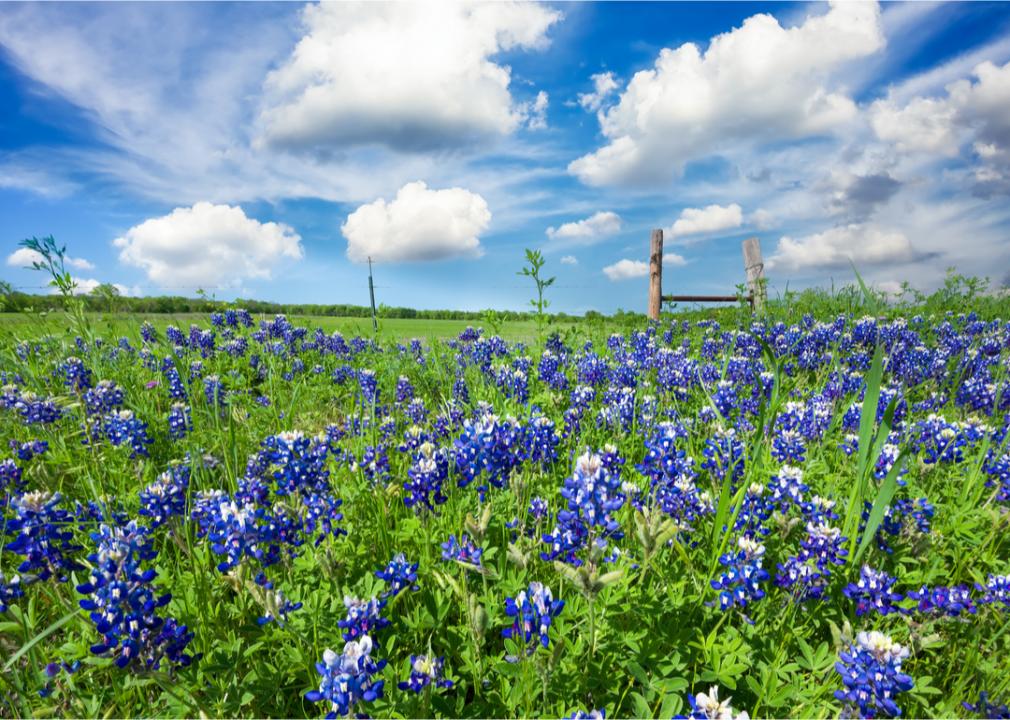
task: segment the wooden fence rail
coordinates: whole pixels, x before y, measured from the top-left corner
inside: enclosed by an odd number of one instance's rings
[[[662,302],[736,302],[741,299],[739,295],[662,295],[663,253],[663,229],[654,229],[651,234],[650,245],[648,314],[651,319],[658,320]],[[759,238],[753,237],[743,241],[742,246],[747,284],[749,292],[744,298],[750,305],[752,311],[761,311],[764,300],[764,269]]]

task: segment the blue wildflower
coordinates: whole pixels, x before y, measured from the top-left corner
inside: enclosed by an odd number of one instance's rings
[[[859,632],[856,643],[847,651],[840,652],[835,668],[842,679],[845,689],[835,691],[835,698],[846,704],[846,713],[857,712],[862,718],[896,717],[901,715],[901,710],[895,701],[897,694],[913,689],[914,681],[910,676],[901,672],[902,661],[909,655],[908,650],[880,632]]]
[[[172,440],[180,440],[184,439],[191,429],[192,425],[190,410],[189,406],[183,403],[176,402],[172,404],[168,417],[168,425],[169,435]]]
[[[163,659],[182,666],[188,665],[193,659],[184,650],[194,636],[186,627],[178,625],[173,618],[163,619],[155,611],[165,606],[172,597],[167,594],[157,596],[151,584],[157,573],[152,569],[143,569],[143,564],[152,561],[156,555],[148,530],[132,522],[124,527],[103,526],[90,536],[97,542],[97,550],[88,557],[94,564],[89,581],[77,586],[78,593],[91,596],[80,601],[80,606],[89,612],[103,640],[90,648],[95,655],[113,655],[117,666],[124,668],[136,660],[149,670],[158,670]]]
[[[6,532],[15,534],[15,538],[5,546],[6,550],[25,558],[17,568],[19,573],[36,575],[39,580],[46,580],[54,575],[60,583],[67,581],[67,572],[81,568],[73,556],[83,548],[73,542],[72,519],[68,511],[58,507],[63,497],[58,493],[39,491],[24,494],[11,499],[10,506],[16,515],[6,523]]]
[[[388,588],[383,597],[394,597],[407,588],[414,590],[419,589],[416,584],[418,563],[408,563],[403,553],[397,553],[384,569],[375,572],[376,577],[386,582]]]
[[[342,620],[338,621],[338,625],[343,631],[343,638],[348,641],[355,640],[368,635],[389,625],[391,621],[382,617],[381,613],[386,604],[386,600],[373,598],[367,601],[345,595],[344,602],[348,615]]]
[[[844,595],[856,603],[856,613],[858,617],[872,610],[882,615],[886,615],[895,612],[902,612],[896,604],[903,599],[903,595],[890,590],[897,580],[883,571],[878,571],[865,565],[861,568],[859,580],[855,583],[849,583],[843,591]]]
[[[458,543],[455,535],[450,535],[449,540],[441,544],[443,560],[452,561],[456,561],[477,568],[481,568],[481,560],[482,548],[477,547],[467,534],[462,534]]]
[[[563,600],[554,600],[550,589],[538,582],[534,581],[529,584],[528,590],[521,590],[515,598],[507,597],[505,601],[505,611],[507,616],[514,619],[512,627],[502,629],[502,637],[511,638],[526,646],[526,654],[531,655],[536,649],[538,643],[545,648],[549,647],[549,630],[553,620],[562,610],[565,604]],[[516,658],[506,658],[514,661]]]
[[[979,700],[975,703],[961,702],[964,709],[980,717],[985,718],[1004,720],[1010,720],[1010,709],[1007,704],[1001,704],[990,700],[987,691],[980,691],[979,696]]]
[[[355,706],[362,702],[372,702],[382,697],[384,681],[374,678],[386,665],[385,659],[377,661],[370,656],[373,646],[370,636],[366,635],[355,641],[346,642],[342,655],[338,655],[330,649],[325,649],[322,661],[316,664],[316,669],[322,679],[319,689],[307,692],[305,698],[312,702],[330,702],[331,712],[325,717],[330,718],[348,715]]]
[[[764,545],[746,537],[740,537],[737,542],[739,550],[721,555],[719,561],[726,569],[718,579],[711,581],[711,587],[719,592],[719,609],[726,610],[738,605],[742,608],[765,597],[765,591],[761,589],[761,583],[769,578],[769,574],[762,567],[763,558],[765,551]]]
[[[399,682],[398,687],[402,690],[409,690],[420,694],[427,686],[432,685],[437,688],[453,688],[453,682],[444,677],[444,657],[436,657],[425,655],[411,655],[410,662],[411,671],[408,680]]]

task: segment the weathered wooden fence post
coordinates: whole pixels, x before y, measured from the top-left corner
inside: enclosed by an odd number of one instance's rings
[[[650,275],[648,305],[648,317],[653,320],[658,320],[662,302],[662,272],[663,250],[663,229],[653,229],[651,235],[649,270]]]
[[[753,310],[760,312],[765,299],[764,274],[764,268],[759,238],[752,237],[743,241],[742,246],[748,288],[753,300]]]

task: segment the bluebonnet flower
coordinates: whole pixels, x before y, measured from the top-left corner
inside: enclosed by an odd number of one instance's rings
[[[539,380],[554,390],[561,391],[567,389],[568,381],[562,366],[562,357],[546,348],[541,357],[537,367],[537,372]]]
[[[914,681],[910,676],[901,672],[902,661],[909,655],[908,650],[880,632],[859,632],[856,642],[846,651],[841,652],[835,669],[842,679],[845,689],[835,691],[835,698],[846,704],[845,715],[856,711],[862,718],[896,717],[901,715],[901,709],[896,703],[897,694],[913,689]]]
[[[316,664],[316,670],[322,678],[319,689],[307,692],[305,696],[310,702],[330,702],[331,712],[325,717],[330,718],[348,715],[355,706],[362,702],[372,702],[382,697],[384,681],[374,678],[386,666],[386,660],[375,661],[371,656],[373,645],[371,638],[366,635],[357,640],[347,642],[341,656],[329,649],[325,650],[322,661]]]
[[[470,403],[469,391],[465,379],[462,374],[458,374],[455,379],[452,390],[452,398],[456,401],[464,405],[469,405]]]
[[[911,429],[913,446],[916,451],[923,453],[922,461],[928,464],[945,463],[959,463],[964,461],[964,451],[979,441],[985,435],[980,428],[970,423],[949,422],[941,416],[932,413],[924,420],[915,423]]]
[[[0,571],[0,615],[6,612],[11,602],[23,596],[24,592],[24,584],[20,575],[13,575],[8,582],[2,571]]]
[[[623,387],[615,389],[609,389],[604,392],[603,404],[597,415],[596,421],[598,426],[605,427],[609,429],[626,433],[630,432],[635,422],[635,389],[631,387]]]
[[[511,638],[526,646],[526,654],[531,655],[536,649],[538,643],[545,648],[549,647],[549,630],[553,620],[562,610],[565,604],[563,600],[554,600],[550,589],[538,582],[534,581],[529,584],[528,590],[521,590],[515,598],[507,597],[505,601],[505,611],[507,616],[514,619],[512,627],[502,629],[502,637]],[[514,662],[517,658],[506,658]]]
[[[983,595],[979,600],[979,604],[1002,604],[1005,609],[1010,609],[1010,575],[996,575],[990,574],[984,586],[980,584],[976,583],[976,589]]]
[[[720,484],[729,473],[731,480],[731,486],[734,490],[745,472],[745,449],[742,442],[738,438],[734,428],[727,428],[717,427],[714,435],[706,440],[703,450],[704,460],[700,467],[707,470]]]
[[[423,398],[413,398],[407,405],[404,411],[405,415],[409,418],[412,423],[419,424],[424,423],[428,416],[428,411]]]
[[[528,401],[529,392],[528,383],[528,376],[523,370],[506,366],[500,366],[497,370],[495,377],[495,382],[498,388],[501,390],[505,397],[514,399],[518,402],[524,404]]]
[[[182,518],[185,514],[190,475],[189,465],[176,464],[160,475],[157,480],[140,492],[140,505],[139,514],[150,519],[150,526],[152,530],[164,524],[174,517]]]
[[[799,468],[789,465],[785,465],[771,478],[768,487],[771,492],[771,501],[776,504],[781,512],[785,513],[794,505],[802,505],[804,501],[804,493],[810,489],[803,481],[803,471]]]
[[[918,591],[910,591],[905,595],[910,599],[917,601],[917,609],[921,612],[952,617],[956,617],[964,613],[975,614],[977,609],[971,597],[971,589],[967,586],[955,586],[951,587],[943,586],[930,587],[924,584]]]
[[[307,436],[299,431],[292,431],[266,437],[261,444],[261,450],[253,459],[247,469],[246,476],[266,479],[274,484],[277,495],[284,496],[300,492],[325,491],[329,489],[329,472],[326,465],[329,447],[323,438]]]
[[[840,516],[834,510],[836,504],[834,500],[815,495],[808,501],[802,503],[800,507],[801,511],[808,521],[817,524],[826,524],[839,519]]]
[[[400,375],[397,381],[395,392],[396,396],[396,401],[399,403],[408,403],[413,399],[415,394],[413,386],[410,381],[406,376]]]
[[[192,427],[192,423],[190,413],[190,408],[186,404],[177,402],[172,404],[168,417],[168,423],[169,435],[172,440],[180,440],[184,439]]]
[[[73,542],[72,519],[70,513],[59,507],[62,497],[59,493],[39,491],[22,494],[9,502],[16,515],[5,524],[7,533],[15,535],[14,539],[5,546],[6,550],[25,558],[17,568],[19,573],[36,575],[43,582],[54,575],[60,583],[67,581],[67,572],[81,568],[73,556],[83,548]]]
[[[605,720],[606,716],[606,712],[605,709],[596,709],[589,711],[579,709],[574,711],[569,715],[565,716],[565,720]]]
[[[139,331],[143,342],[150,344],[157,342],[158,336],[155,327],[148,321],[144,321],[141,325]]]
[[[402,690],[409,690],[420,694],[427,686],[432,685],[437,688],[452,688],[454,683],[444,677],[444,657],[436,657],[425,655],[411,655],[410,662],[411,671],[408,680],[399,682],[398,687]]]
[[[771,453],[774,458],[780,462],[787,463],[800,463],[805,461],[806,447],[799,432],[795,430],[782,430],[773,437]]]
[[[83,392],[92,386],[93,382],[91,370],[86,367],[81,359],[72,355],[62,364],[60,368],[64,378],[64,385],[69,388],[77,392]]]
[[[379,399],[379,391],[375,371],[367,368],[359,371],[357,375],[360,391],[365,403],[371,405],[377,404]]]
[[[593,541],[600,549],[606,546],[605,538],[619,538],[623,536],[619,525],[611,514],[622,507],[626,499],[621,490],[621,480],[618,474],[608,471],[600,455],[586,452],[576,460],[574,472],[565,481],[561,494],[567,501],[567,508],[558,512],[557,517],[558,522],[552,532],[543,536],[542,541],[551,548],[540,555],[545,560],[559,560],[579,567],[583,562],[576,554]]]
[[[619,524],[613,519],[612,514],[622,507],[625,500],[624,496],[620,491],[620,477],[608,471],[599,455],[586,452],[576,460],[574,473],[566,479],[560,494],[567,500],[568,510],[559,512],[559,517],[563,522],[567,520],[567,515],[576,515],[591,528],[600,527],[605,535],[619,536]]]
[[[568,514],[565,521],[557,523],[551,533],[545,533],[542,538],[543,543],[550,548],[546,551],[541,552],[541,558],[546,561],[557,560],[576,566],[580,566],[584,563],[577,555],[587,544],[589,540],[589,530],[585,523],[575,514]]]
[[[177,369],[173,366],[167,366],[164,371],[167,382],[169,397],[175,400],[179,400],[184,401],[187,397],[185,386]]]
[[[548,511],[547,502],[542,497],[536,496],[531,499],[528,510],[529,517],[536,521],[539,521],[547,516]]]
[[[376,577],[386,582],[388,587],[383,597],[394,597],[407,588],[414,590],[419,589],[416,584],[418,563],[408,563],[403,553],[397,553],[384,569],[375,572]]]
[[[366,446],[360,461],[354,465],[352,469],[360,469],[365,477],[371,484],[384,486],[389,482],[391,475],[389,458],[386,448],[381,444],[377,446]]]
[[[363,600],[345,595],[344,602],[348,615],[342,620],[338,621],[338,626],[342,629],[344,640],[351,641],[368,635],[389,625],[391,621],[382,617],[381,613],[386,604],[386,600],[373,598],[369,600]]]
[[[303,518],[303,532],[309,535],[316,535],[315,545],[319,546],[327,537],[337,538],[348,533],[337,524],[344,519],[339,509],[343,501],[328,491],[311,493],[302,495],[305,508]]]
[[[506,487],[512,472],[522,463],[523,442],[520,424],[515,418],[510,417],[503,420],[487,411],[476,421],[466,421],[462,435],[454,442],[453,459],[460,476],[458,485],[465,488],[476,479],[486,479],[493,486],[500,489]],[[489,486],[483,483],[476,487],[482,500]]]
[[[53,399],[42,399],[29,391],[17,396],[12,408],[19,414],[26,425],[37,424],[50,424],[56,421],[62,416],[62,412]]]
[[[24,490],[25,485],[23,479],[22,469],[11,459],[4,459],[0,464],[0,508],[2,508],[7,497],[19,494]]]
[[[989,694],[985,691],[980,691],[977,703],[962,702],[962,707],[969,712],[983,718],[997,719],[1002,720],[1006,719],[1010,720],[1010,709],[1006,703],[1002,704],[989,700]]]
[[[198,536],[207,538],[211,543],[211,551],[224,557],[216,567],[221,573],[233,569],[246,555],[262,562],[270,560],[258,522],[263,518],[263,511],[250,502],[245,501],[240,504],[221,491],[200,492],[195,501],[192,516],[198,525]]]
[[[91,415],[101,415],[109,413],[122,407],[124,400],[124,391],[112,380],[101,380],[97,385],[84,393],[83,400],[86,412]]]
[[[481,568],[481,557],[483,549],[476,546],[467,534],[462,534],[458,543],[455,535],[450,535],[449,540],[441,544],[442,550],[442,559],[448,561],[456,561],[477,568]]]
[[[442,491],[442,485],[448,476],[448,457],[444,450],[436,447],[429,442],[423,442],[414,454],[414,464],[407,472],[407,481],[402,485],[406,493],[403,497],[403,502],[408,508],[412,507],[418,512],[424,509],[434,510],[435,505],[441,505],[447,499]]]
[[[897,444],[889,442],[882,447],[881,452],[874,466],[874,476],[879,480],[885,479],[890,472],[894,465],[900,455],[900,449]],[[907,484],[903,477],[908,474],[906,469],[902,468],[898,474],[897,485],[904,486]]]
[[[560,439],[556,431],[554,422],[543,415],[535,415],[525,427],[525,439],[526,455],[529,460],[545,467],[551,465],[557,458],[557,449]]]
[[[674,717],[683,720],[750,720],[746,712],[737,713],[732,707],[730,698],[720,701],[718,695],[719,690],[718,686],[712,686],[707,693],[688,694],[688,700],[691,711],[688,716],[680,715]]]
[[[798,602],[823,599],[832,566],[844,564],[848,551],[844,546],[846,539],[838,529],[822,523],[807,522],[807,536],[801,543],[800,552],[778,565],[779,572],[776,577],[776,584],[780,587],[790,590],[794,598]]]
[[[157,597],[151,583],[157,573],[152,569],[143,569],[142,565],[153,560],[157,554],[153,547],[148,531],[132,521],[124,527],[102,526],[90,536],[97,544],[97,550],[88,557],[94,564],[89,581],[77,586],[78,592],[89,597],[80,601],[81,608],[90,612],[90,616],[103,640],[91,647],[92,654],[114,656],[117,667],[124,668],[136,660],[149,670],[158,670],[163,659],[182,666],[189,665],[192,659],[184,650],[194,636],[185,626],[181,626],[172,618],[164,619],[155,611],[167,604],[172,596],[165,594]]]
[[[767,487],[757,483],[752,483],[743,498],[740,507],[734,529],[744,536],[752,538],[769,534],[770,528],[765,525],[774,511],[775,507],[771,499],[771,493],[766,493]]]
[[[185,335],[176,327],[172,325],[166,326],[166,339],[172,344],[176,346],[187,347],[187,341]]]
[[[762,544],[746,537],[740,537],[737,542],[738,550],[720,556],[719,561],[726,569],[718,579],[711,581],[711,587],[719,592],[719,606],[723,611],[738,605],[742,608],[765,597],[765,591],[761,589],[761,583],[769,578],[769,574],[762,567],[765,548]]]
[[[986,488],[997,488],[995,500],[1003,504],[1010,504],[1010,453],[1005,453],[997,457],[991,455],[984,468],[987,475]]]
[[[895,578],[882,571],[878,571],[865,564],[861,569],[859,580],[855,583],[849,583],[843,591],[844,595],[856,603],[856,613],[858,617],[872,610],[882,615],[886,615],[895,612],[902,612],[896,604],[904,598],[902,594],[893,592],[891,588],[896,582]]]
[[[712,394],[712,401],[721,416],[725,420],[729,420],[732,411],[736,408],[738,403],[734,383],[726,380],[719,380],[715,390]]]
[[[204,394],[208,405],[213,408],[219,408],[222,412],[226,403],[227,393],[220,380],[217,375],[211,375],[204,378]]]
[[[13,440],[9,441],[11,449],[16,451],[19,459],[26,462],[44,454],[48,451],[49,447],[48,441],[37,439],[22,443]]]
[[[147,433],[147,424],[137,418],[131,410],[122,410],[108,414],[103,420],[104,431],[110,443],[115,446],[127,445],[131,451],[130,458],[147,457],[149,453],[147,447],[153,441]]]

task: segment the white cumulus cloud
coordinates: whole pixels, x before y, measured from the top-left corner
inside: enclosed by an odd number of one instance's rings
[[[527,127],[532,130],[541,130],[547,128],[547,123],[546,114],[549,102],[549,97],[547,92],[540,90],[534,100],[521,104],[519,112],[524,119]]]
[[[587,218],[581,220],[565,223],[557,227],[548,227],[546,233],[551,239],[564,240],[575,240],[588,243],[600,238],[619,232],[622,226],[622,221],[618,214],[610,211],[600,211]]]
[[[957,155],[958,143],[954,125],[955,109],[945,100],[919,97],[900,108],[889,99],[875,101],[870,109],[870,124],[879,139],[893,143],[900,151],[926,151],[948,156]]]
[[[919,257],[907,236],[899,231],[882,229],[870,224],[857,223],[832,228],[823,232],[795,239],[785,236],[781,238],[774,253],[767,261],[768,268],[789,270],[822,269],[847,266],[852,261],[858,268],[861,264],[872,265],[893,262],[905,262],[914,260]]]
[[[739,227],[743,221],[741,205],[734,203],[726,206],[715,204],[709,205],[703,208],[685,208],[672,226],[669,232],[672,237],[678,237],[701,234],[706,234]]]
[[[346,3],[309,4],[302,15],[306,31],[289,58],[264,83],[268,98],[261,116],[265,142],[294,149],[336,149],[356,145],[381,144],[398,150],[415,151],[452,146],[479,138],[512,133],[524,119],[523,108],[514,103],[510,91],[511,69],[490,59],[504,50],[545,48],[548,28],[562,16],[545,5],[530,3]],[[546,93],[526,110],[546,110]]]
[[[428,261],[460,256],[476,257],[483,253],[478,236],[489,226],[492,215],[483,196],[461,188],[430,190],[424,182],[418,181],[401,186],[392,202],[382,199],[360,206],[348,216],[341,230],[348,242],[347,255],[353,262],[363,262],[369,257],[378,261]]]
[[[567,255],[560,258],[561,264],[572,265],[577,265],[579,261],[575,256]]]
[[[642,261],[631,260],[626,258],[603,268],[603,273],[613,282],[649,276],[649,263]],[[676,253],[666,253],[663,257],[663,265],[674,267],[686,265],[686,259]]]
[[[589,111],[598,111],[606,100],[619,86],[612,72],[605,72],[592,75],[591,78],[594,83],[594,88],[593,92],[587,93],[580,93],[578,96],[578,102],[583,108]]]
[[[884,45],[877,3],[833,2],[826,14],[807,18],[800,26],[785,28],[770,14],[757,14],[745,20],[741,27],[713,37],[706,51],[689,42],[675,49],[663,48],[651,69],[636,73],[622,93],[618,102],[600,115],[601,130],[609,143],[569,164],[569,171],[589,185],[661,183],[682,169],[686,162],[752,142],[806,137],[824,133],[852,119],[858,112],[853,100],[840,90],[831,88],[832,75],[843,63],[870,55]]]
[[[21,247],[9,255],[6,260],[7,265],[13,267],[32,267],[33,262],[42,262],[42,256],[35,251],[25,247]],[[89,261],[83,258],[65,257],[64,261],[65,265],[73,269],[84,270],[92,270],[95,266]]]
[[[297,260],[303,256],[300,236],[287,225],[271,222],[262,223],[246,216],[241,207],[200,202],[190,207],[177,208],[167,215],[150,219],[131,228],[112,242],[119,250],[119,258],[123,263],[142,268],[152,282],[161,287],[221,287],[234,286],[246,279],[269,278],[274,267],[285,258]]]
[[[643,261],[635,261],[628,259],[622,259],[617,262],[603,268],[603,273],[613,282],[648,276],[649,271],[649,264]]]

